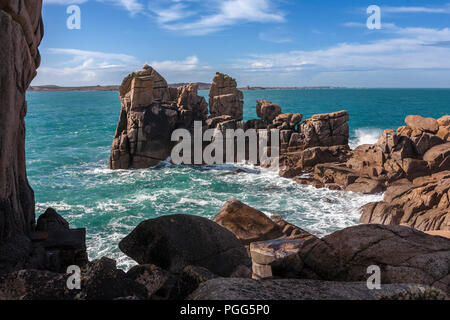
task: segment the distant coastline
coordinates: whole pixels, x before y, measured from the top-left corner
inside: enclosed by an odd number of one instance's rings
[[[118,91],[120,86],[119,85],[99,86],[73,86],[69,87],[53,85],[45,85],[41,86],[33,86],[29,87],[28,91],[35,92],[53,92],[76,91]],[[247,91],[256,90],[302,90],[325,89],[340,89],[344,87],[323,86],[303,87],[254,87],[246,86],[248,87],[238,88],[241,90],[249,90]],[[199,83],[199,90],[210,90],[211,84],[207,83]],[[173,84],[169,84],[169,87],[180,87],[188,83],[175,83]]]

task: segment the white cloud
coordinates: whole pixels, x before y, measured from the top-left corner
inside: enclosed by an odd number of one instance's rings
[[[45,4],[49,4],[66,5],[75,4],[79,4],[89,1],[87,0],[43,0],[43,3]]]
[[[44,85],[53,84],[71,86],[106,84],[120,84],[125,76],[129,73],[140,69],[144,64],[135,57],[130,55],[118,53],[109,53],[94,51],[90,51],[68,48],[50,48],[44,52],[42,65],[38,71],[38,75],[32,85]],[[149,64],[162,74],[168,81],[181,82],[187,78],[191,78],[197,75],[200,77],[210,73],[208,65],[201,63],[198,57],[194,55],[181,60],[174,60],[154,61]],[[47,65],[47,59],[54,62],[54,58],[59,58],[60,63],[52,63],[52,65]]]
[[[385,6],[387,7],[382,7],[382,11],[385,13],[435,13],[446,14],[450,14],[450,5],[447,5],[443,7],[429,7],[409,6],[395,7]]]
[[[179,72],[188,71],[192,71],[200,69],[209,69],[209,66],[201,65],[199,60],[197,56],[191,56],[181,61],[172,60],[162,61],[154,61],[149,64],[150,65],[157,70],[163,72],[172,71]]]
[[[94,1],[105,3],[109,3],[121,7],[126,10],[132,15],[135,15],[139,13],[144,13],[144,5],[138,0],[96,0]],[[43,4],[54,5],[63,5],[76,4],[80,4],[90,1],[88,0],[44,0]]]
[[[174,0],[169,6],[163,7],[155,5],[150,7],[155,16],[160,26],[168,30],[175,31],[181,31],[193,35],[203,35],[212,33],[237,24],[253,22],[262,23],[280,23],[285,21],[284,14],[276,9],[272,0],[215,0],[204,3],[193,1]],[[197,10],[193,11],[190,5],[193,3]],[[194,19],[185,19],[194,16]]]
[[[298,79],[302,75],[313,77],[330,73],[346,73],[359,74],[358,78],[364,82],[364,76],[372,72],[396,72],[399,76],[409,71],[426,70],[445,70],[448,75],[450,68],[450,46],[446,45],[450,39],[450,29],[406,28],[395,27],[390,32],[395,36],[391,38],[375,41],[366,44],[356,43],[342,43],[326,49],[306,51],[301,50],[271,54],[255,54],[240,60],[233,67],[248,72],[270,74],[271,80],[273,74],[289,76],[290,73],[295,73]]]

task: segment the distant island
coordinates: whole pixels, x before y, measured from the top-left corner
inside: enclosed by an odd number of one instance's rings
[[[48,92],[77,91],[118,91],[120,86],[121,85],[117,85],[101,86],[100,85],[94,86],[79,86],[69,87],[53,85],[45,85],[41,86],[30,86],[28,91],[37,92]],[[241,90],[299,90],[320,89],[339,89],[343,87],[324,86],[302,87],[253,87],[247,86],[242,88],[238,88]],[[199,82],[199,90],[210,90],[211,84]],[[169,87],[175,87],[173,88],[181,87],[189,83],[175,83],[173,84],[169,84]]]

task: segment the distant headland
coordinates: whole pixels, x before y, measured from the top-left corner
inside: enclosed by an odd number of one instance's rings
[[[51,92],[74,91],[118,91],[120,86],[121,85],[95,86],[69,86],[45,85],[40,86],[30,86],[28,91],[37,92]],[[243,90],[302,90],[325,89],[339,89],[343,87],[326,86],[300,87],[255,87],[247,86],[238,89]],[[199,90],[210,90],[212,84],[208,83],[198,82]],[[189,83],[175,83],[167,85],[170,87],[176,88],[184,86]]]

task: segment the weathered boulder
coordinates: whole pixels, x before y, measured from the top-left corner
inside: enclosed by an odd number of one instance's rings
[[[250,266],[250,260],[245,248],[241,243],[231,232],[214,222],[204,218],[186,215],[171,215],[145,221],[138,226],[118,244],[122,251],[140,264],[153,264],[164,269],[179,274],[187,265],[194,265],[203,267],[220,276],[229,276],[237,266],[242,265]]]
[[[82,277],[80,298],[86,300],[111,300],[124,297],[135,297],[140,299],[144,299],[148,296],[146,288],[143,284],[139,283],[128,277],[124,271],[117,268],[115,261],[104,257],[89,264],[85,272],[83,272]]]
[[[258,300],[262,301],[299,300],[449,300],[448,296],[440,290],[432,287],[412,284],[391,284],[383,285],[381,290],[369,290],[366,283],[329,282],[325,281],[299,279],[273,280],[260,281],[247,279],[232,279],[218,278],[206,282],[200,285],[198,289],[189,296],[189,300]]]
[[[30,1],[5,0],[0,2],[0,91],[1,102],[0,107],[0,220],[0,243],[15,235],[25,235],[34,229],[35,215],[34,193],[29,185],[26,172],[25,153],[25,125],[24,118],[27,113],[26,91],[35,76],[41,60],[38,48],[43,36],[43,24],[41,16],[42,0]]]
[[[290,130],[297,131],[297,127],[301,122],[303,118],[303,115],[298,113],[285,113],[278,115],[272,122],[272,126],[270,127],[275,128],[281,130]]]
[[[65,230],[69,230],[69,223],[60,215],[52,208],[48,208],[41,216],[39,216],[36,227],[36,231],[46,232],[51,231]]]
[[[445,115],[441,117],[442,118],[437,119],[437,122],[440,127],[443,126],[450,126],[450,115]]]
[[[436,119],[430,118],[426,118],[416,115],[411,115],[407,117],[406,116],[405,122],[412,130],[416,130],[426,132],[432,133],[436,133],[439,129],[439,125]]]
[[[102,258],[91,263],[84,269],[81,270],[81,278],[80,289],[76,289],[70,290],[67,284],[72,282],[69,278],[70,274],[35,270],[22,270],[0,276],[0,300],[109,300],[132,297],[138,299],[145,299],[147,295],[146,287],[130,278],[126,275],[124,271],[117,269],[115,261],[107,258]]]
[[[285,154],[280,157],[280,176],[288,178],[292,178],[302,174],[303,173],[312,171],[317,164],[332,163],[341,163],[346,161],[351,155],[351,151],[347,144],[342,146],[320,147],[314,147],[299,151]]]
[[[244,104],[243,99],[244,97],[242,91],[238,90],[236,80],[227,75],[221,73],[217,73],[213,80],[209,95],[210,98],[209,103],[210,113],[212,117],[217,117],[227,115],[237,120],[243,120],[243,108]]]
[[[178,124],[180,128],[182,127],[188,129],[192,128],[194,121],[203,121],[207,118],[208,112],[208,105],[205,98],[198,95],[198,83],[193,83],[178,88],[178,93],[177,104],[179,112],[179,117]]]
[[[78,290],[69,290],[67,283],[69,275],[54,273],[48,271],[28,270],[20,270],[6,275],[0,276],[0,300],[73,300],[79,292]]]
[[[302,246],[299,255],[302,265],[298,272],[298,278],[312,278],[326,280],[351,282],[352,281],[367,281],[367,268],[374,265],[380,267],[382,284],[405,283],[415,283],[432,286],[450,293],[450,239],[431,236],[416,230],[401,226],[361,225],[336,232],[319,240],[309,242]]]
[[[428,162],[428,165],[432,172],[438,172],[443,171],[450,170],[450,142],[445,144],[437,145],[430,149],[424,154],[423,159],[424,161]]]
[[[270,123],[276,119],[282,112],[282,108],[278,105],[266,100],[259,100],[258,99],[256,108],[257,116],[267,123]]]
[[[213,220],[217,223],[230,231],[245,245],[249,244],[256,241],[260,241],[278,238],[283,236],[282,231],[278,225],[262,212],[246,205],[240,201],[235,199],[231,199],[225,203],[216,215]]]
[[[252,261],[253,279],[266,279],[274,277],[279,277],[285,274],[285,272],[275,272],[281,269],[288,269],[291,267],[289,257],[297,254],[306,240],[275,239],[277,240],[262,241],[260,242],[253,242],[250,246],[250,250]]]
[[[368,204],[362,208],[361,223],[373,223],[389,225],[405,225],[423,231],[450,230],[450,171],[444,171],[433,175],[416,179],[412,182],[400,180],[388,188],[384,196],[384,201]]]
[[[345,191],[358,192],[356,193],[373,194],[383,192],[385,188],[383,182],[381,181],[368,178],[360,177],[353,183],[349,185],[345,188]]]
[[[171,276],[169,272],[162,269],[154,265],[137,265],[130,269],[127,273],[127,277],[142,285],[146,288],[147,292],[147,298],[152,298],[152,296],[162,288],[166,282]]]
[[[272,216],[271,218],[280,228],[283,234],[283,238],[293,240],[305,240],[316,239],[316,236],[315,236],[307,231],[286,221],[279,216]]]
[[[311,119],[305,120],[300,126],[300,130],[302,138],[303,149],[320,146],[325,146],[348,145],[349,133],[348,120],[349,122],[349,115],[347,111],[340,111],[334,113],[313,115]]]

